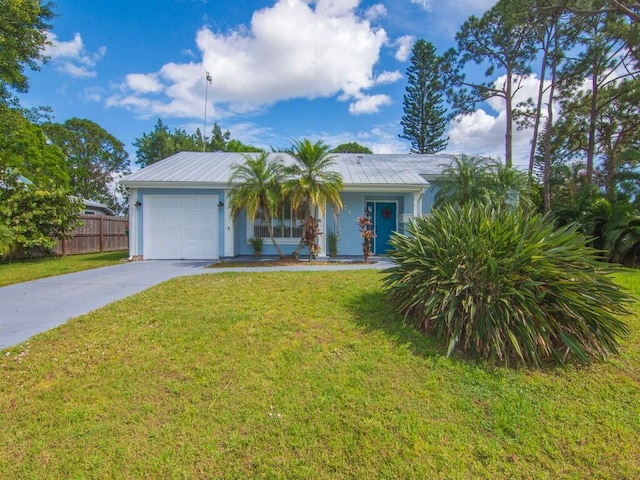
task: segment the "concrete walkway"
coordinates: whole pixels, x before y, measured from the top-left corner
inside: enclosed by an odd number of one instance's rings
[[[70,319],[86,313],[146,289],[167,280],[178,277],[201,274],[213,274],[230,271],[311,271],[386,268],[392,264],[385,258],[376,258],[374,263],[366,265],[345,263],[334,265],[309,265],[273,267],[206,268],[212,261],[146,261],[132,262],[12,285],[0,288],[0,350],[18,344],[37,334],[61,324]]]

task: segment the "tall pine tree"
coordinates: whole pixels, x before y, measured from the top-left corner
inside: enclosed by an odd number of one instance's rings
[[[410,61],[411,63],[407,70],[408,83],[404,97],[403,104],[404,114],[400,122],[403,128],[403,133],[399,137],[411,141],[411,153],[427,154],[436,153],[446,148],[449,139],[443,137],[447,121],[443,104],[443,95],[439,65],[440,62],[433,44],[421,39],[414,44]]]

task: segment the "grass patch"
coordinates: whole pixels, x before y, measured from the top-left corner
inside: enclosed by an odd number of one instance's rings
[[[535,371],[491,367],[445,356],[442,349],[394,316],[386,305],[379,275],[376,271],[227,273],[176,279],[79,318],[33,339],[30,343],[4,350],[0,362],[0,478],[368,478],[640,478],[640,320],[629,318],[632,335],[624,341],[622,354],[606,363]],[[624,272],[619,279],[638,293],[639,272]]]
[[[117,264],[128,257],[128,251],[117,251],[115,252],[109,252],[79,255],[74,255],[54,257],[49,257],[41,259],[23,260],[0,264],[0,287],[47,277],[70,273]]]

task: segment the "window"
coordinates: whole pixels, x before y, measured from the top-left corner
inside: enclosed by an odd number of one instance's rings
[[[272,220],[273,234],[275,238],[289,238],[298,239],[302,237],[304,229],[304,222],[300,213],[292,210],[290,203],[282,206]],[[260,210],[253,223],[253,234],[250,236],[268,238],[269,236],[266,221]]]

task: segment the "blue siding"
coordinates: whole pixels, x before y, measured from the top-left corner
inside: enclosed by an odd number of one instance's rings
[[[430,214],[433,206],[436,193],[439,188],[432,184],[425,192],[423,196],[422,203],[422,208],[423,214]]]
[[[362,241],[356,219],[365,214],[367,202],[385,201],[396,202],[398,207],[397,212],[399,215],[404,214],[413,214],[413,193],[398,193],[368,194],[364,192],[342,192],[343,208],[338,217],[337,223],[333,219],[333,212],[330,206],[327,210],[327,223],[326,232],[334,231],[339,235],[338,246],[338,255],[362,255]],[[403,226],[399,219],[398,224],[398,230],[402,232]]]
[[[398,215],[407,214],[413,215],[414,198],[412,193],[400,192],[390,193],[342,192],[343,208],[335,218],[333,209],[327,205],[325,225],[321,225],[321,229],[325,234],[321,240],[327,255],[326,234],[333,231],[339,235],[338,246],[338,254],[355,256],[362,255],[362,242],[356,218],[364,214],[367,202],[385,201],[396,202]],[[226,202],[225,191],[221,189],[175,189],[165,188],[161,189],[148,188],[137,190],[137,197],[129,199],[133,205],[137,201],[143,204],[145,200],[145,195],[217,195],[221,201]],[[234,255],[253,255],[253,248],[248,242],[247,227],[248,223],[244,209],[234,220]],[[225,217],[222,207],[219,211],[218,230],[219,254],[223,257],[225,250]],[[431,186],[425,192],[422,199],[422,209],[425,214],[430,213],[437,188]],[[142,252],[144,242],[143,235],[143,207],[138,207],[138,220],[137,224],[138,252]],[[297,239],[288,239],[286,243],[278,242],[285,256],[291,254],[297,246]],[[265,239],[262,254],[267,255],[275,255],[276,251],[269,239]],[[399,217],[398,223],[398,231],[403,232],[404,228]],[[306,249],[302,249],[301,256],[306,255]]]

